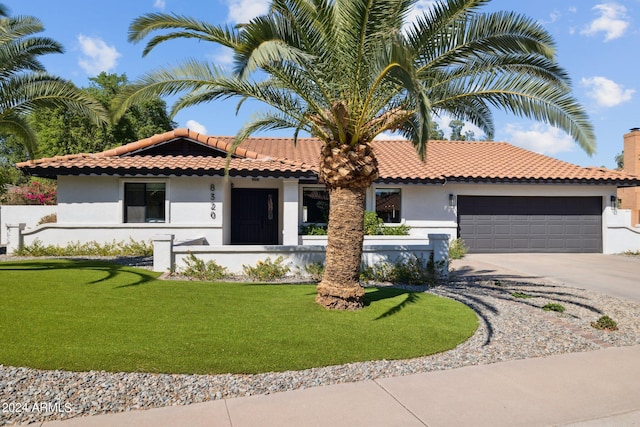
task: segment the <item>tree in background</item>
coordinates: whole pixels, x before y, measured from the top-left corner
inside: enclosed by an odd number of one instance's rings
[[[617,170],[622,170],[624,167],[624,151],[615,156],[615,160],[617,168]]]
[[[96,126],[81,115],[63,108],[45,109],[34,112],[30,118],[30,122],[36,132],[36,136],[40,142],[39,151],[40,156],[48,157],[67,154],[100,152],[113,147],[122,145],[174,129],[177,125],[169,118],[165,101],[157,97],[131,106],[121,118],[114,124],[110,123]],[[102,72],[97,76],[89,79],[91,84],[82,90],[99,101],[107,109],[115,97],[127,84],[127,78],[125,74],[119,75]]]
[[[247,98],[261,101],[269,108],[255,116],[240,129],[234,140],[236,146],[257,130],[294,128],[294,140],[302,130],[325,142],[320,154],[319,176],[330,192],[326,269],[317,289],[316,301],[327,308],[354,309],[364,305],[364,291],[359,282],[366,191],[378,177],[378,166],[372,140],[382,132],[397,131],[412,141],[419,156],[424,159],[432,125],[432,114],[467,121],[481,128],[490,139],[495,131],[491,107],[552,124],[568,132],[587,153],[594,152],[595,136],[585,110],[572,96],[569,77],[555,60],[555,48],[550,34],[534,20],[511,12],[480,13],[479,8],[489,0],[439,0],[412,23],[405,22],[416,0],[273,0],[268,13],[236,28],[220,27],[188,17],[159,13],[146,14],[131,23],[129,37],[136,43],[155,31],[169,30],[149,39],[144,54],[170,39],[189,38],[216,43],[234,50],[234,69],[231,73],[203,61],[189,60],[176,67],[148,73],[123,93],[119,113],[125,112],[129,105],[160,95],[184,94],[173,107],[174,112],[190,106],[235,96],[241,105]]]

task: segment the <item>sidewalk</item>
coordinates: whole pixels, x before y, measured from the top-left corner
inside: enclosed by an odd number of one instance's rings
[[[226,426],[233,427],[256,426],[349,426],[538,426],[561,425],[592,426],[640,426],[640,346],[610,348],[596,351],[514,361],[363,382],[327,386],[263,396],[248,397],[117,414],[80,418],[59,422],[43,423],[46,427],[145,426]]]

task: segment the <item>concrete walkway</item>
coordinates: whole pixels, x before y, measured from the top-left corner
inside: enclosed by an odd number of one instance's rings
[[[521,360],[361,382],[327,386],[261,396],[239,398],[125,413],[72,419],[61,422],[47,422],[43,426],[80,427],[114,426],[225,426],[233,427],[256,426],[349,426],[590,426],[640,426],[640,345]],[[603,255],[571,257],[530,255],[521,257],[501,254],[486,256],[474,255],[453,263],[459,274],[485,275],[497,278],[541,278],[559,281],[569,285],[639,300],[640,259],[612,258]]]
[[[588,426],[640,426],[640,346],[602,349],[598,351],[522,360],[362,382],[328,386],[262,396],[240,398],[126,413],[73,419],[62,422],[49,422],[42,425],[67,427],[130,426],[220,426],[236,427],[251,426],[330,426],[334,427],[373,426],[533,426],[567,425]]]

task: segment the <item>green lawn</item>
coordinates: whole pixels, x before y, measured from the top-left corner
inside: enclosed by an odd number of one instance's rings
[[[38,260],[0,263],[0,364],[48,369],[164,372],[179,373],[251,373],[290,370],[368,360],[409,358],[441,352],[454,347],[474,334],[478,324],[477,315],[461,303],[428,294],[391,289],[367,289],[367,307],[357,312],[328,311],[314,303],[315,285],[294,285],[215,283],[157,280],[157,274],[145,270],[91,261]]]

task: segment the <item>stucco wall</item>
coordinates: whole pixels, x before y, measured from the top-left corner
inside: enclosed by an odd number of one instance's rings
[[[112,177],[101,177],[85,176],[81,177],[71,176],[61,176],[58,180],[58,222],[62,224],[118,224],[121,220],[121,212],[119,200],[118,178]]]
[[[25,232],[25,243],[28,244],[37,238],[48,244],[65,244],[71,241],[106,241],[135,239],[150,240],[154,235],[166,233],[174,235],[177,241],[203,237],[212,245],[228,244],[230,240],[230,204],[231,188],[275,188],[279,190],[279,228],[282,232],[280,244],[297,245],[297,224],[302,216],[301,202],[296,205],[296,198],[301,199],[303,184],[297,185],[295,180],[207,177],[173,177],[159,180],[167,183],[167,224],[123,224],[122,204],[123,182],[139,181],[158,181],[152,178],[78,177],[59,177],[58,224],[42,226]],[[457,234],[457,205],[449,206],[449,196],[479,195],[496,196],[555,196],[559,197],[596,196],[603,198],[603,247],[608,254],[616,250],[619,231],[609,233],[610,225],[618,226],[619,220],[612,211],[609,200],[616,192],[616,187],[605,185],[496,184],[464,184],[449,183],[422,185],[377,185],[368,192],[367,209],[375,210],[375,188],[402,188],[401,222],[411,227],[410,234],[416,238],[430,234],[448,234],[454,239]],[[215,218],[211,216],[213,202]]]
[[[640,251],[640,227],[637,226],[633,227],[629,226],[632,216],[632,211],[625,209],[607,209],[605,213],[605,219],[607,226],[607,230],[603,245],[603,252],[609,254],[622,253],[628,251]]]
[[[7,244],[7,224],[15,224],[24,223],[27,229],[34,228],[39,221],[44,217],[53,213],[57,213],[58,207],[57,205],[0,205],[0,244]]]

